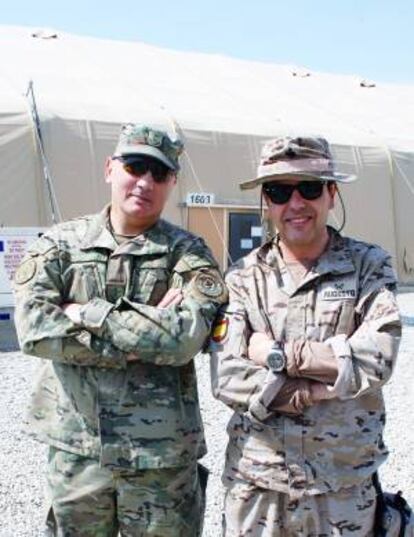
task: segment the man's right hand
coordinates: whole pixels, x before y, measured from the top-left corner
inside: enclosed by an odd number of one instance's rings
[[[180,304],[183,299],[183,294],[181,289],[175,288],[170,288],[163,297],[158,304],[156,308],[162,309],[174,306]]]
[[[321,401],[335,398],[335,394],[332,393],[332,391],[328,389],[327,385],[319,382],[311,382],[310,389],[312,401],[314,403]]]

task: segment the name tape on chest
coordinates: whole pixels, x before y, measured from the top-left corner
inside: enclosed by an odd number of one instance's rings
[[[320,295],[322,300],[351,300],[356,299],[357,293],[354,281],[343,281],[339,282],[331,283],[325,285],[321,287]]]

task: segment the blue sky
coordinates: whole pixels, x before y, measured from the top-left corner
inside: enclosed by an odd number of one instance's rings
[[[0,24],[44,27],[103,38],[140,41],[169,48],[229,55],[235,57],[269,62],[293,64],[320,71],[357,75],[372,80],[400,83],[414,83],[414,0],[258,0],[254,2],[243,0],[207,0],[201,3],[194,0],[161,0],[105,2],[105,0],[71,0],[65,3],[54,0],[15,0],[4,4],[1,9]]]

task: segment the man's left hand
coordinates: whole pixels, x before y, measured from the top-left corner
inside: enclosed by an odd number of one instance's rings
[[[82,324],[81,323],[81,319],[80,314],[81,304],[73,303],[66,303],[62,305],[62,309],[64,313],[68,316],[71,321],[78,325]]]
[[[269,353],[274,342],[269,336],[264,333],[256,332],[251,335],[249,342],[248,349],[248,355],[251,360],[258,365],[263,366],[267,366],[267,357]]]

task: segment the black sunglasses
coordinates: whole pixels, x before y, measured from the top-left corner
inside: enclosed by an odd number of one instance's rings
[[[150,171],[153,178],[156,183],[163,183],[167,181],[170,170],[165,164],[154,158],[147,156],[134,157],[120,156],[114,156],[112,160],[118,160],[122,162],[124,170],[131,175],[138,177],[143,175]]]
[[[275,204],[284,204],[288,202],[296,188],[302,197],[307,200],[314,200],[318,198],[322,195],[324,185],[326,184],[326,181],[302,181],[295,185],[276,182],[266,183],[263,186],[263,190],[271,201]]]

